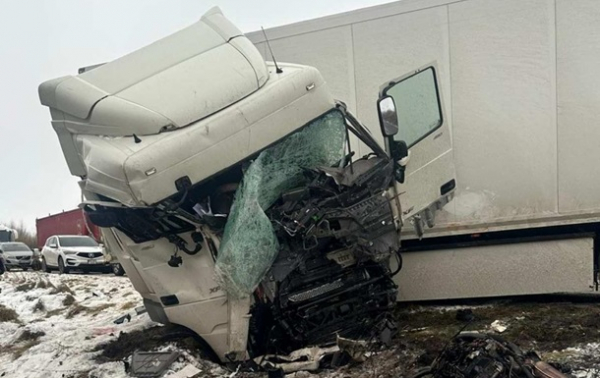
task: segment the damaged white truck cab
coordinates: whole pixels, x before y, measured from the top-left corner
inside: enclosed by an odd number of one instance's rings
[[[399,258],[399,229],[408,219],[418,228],[433,223],[435,210],[447,203],[454,190],[454,175],[448,126],[444,120],[434,65],[383,85],[379,102],[382,131],[387,138],[383,149],[342,103],[334,101],[320,73],[314,68],[290,64],[268,65],[247,38],[214,7],[194,25],[128,55],[75,76],[64,77],[43,83],[39,90],[41,102],[51,109],[52,122],[72,174],[81,177],[80,186],[87,201],[82,205],[93,222],[102,228],[104,239],[119,260],[155,321],[183,326],[200,336],[220,360],[239,360],[334,342],[336,336],[367,337],[390,315],[398,290],[391,278],[401,267],[389,262],[393,256]],[[367,154],[359,159],[352,150],[350,135],[357,136]]]

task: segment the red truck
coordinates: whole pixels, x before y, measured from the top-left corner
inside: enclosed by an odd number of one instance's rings
[[[59,213],[36,219],[37,239],[37,245],[40,251],[41,251],[48,238],[54,235],[86,235],[91,237],[99,243],[102,243],[100,229],[89,221],[83,210],[78,208],[68,211]],[[112,265],[114,274],[120,276],[124,274],[122,266],[116,260]]]
[[[99,243],[101,243],[101,236],[99,228],[87,220],[85,214],[81,209],[77,208],[72,210],[47,216],[47,217],[36,219],[37,239],[37,247],[41,250],[49,236],[56,235],[87,235],[93,238]]]

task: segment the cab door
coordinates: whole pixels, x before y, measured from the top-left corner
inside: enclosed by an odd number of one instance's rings
[[[448,123],[444,115],[443,104],[435,64],[431,64],[382,85],[378,102],[379,117],[382,132],[386,141],[387,150],[396,162],[396,189],[400,196],[402,219],[404,223],[412,223],[419,238],[423,233],[425,227],[434,227],[436,212],[452,199],[456,184],[455,171],[452,153],[451,137]]]

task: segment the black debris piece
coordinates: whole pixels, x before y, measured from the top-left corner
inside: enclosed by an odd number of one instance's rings
[[[524,352],[518,346],[495,335],[475,333],[461,333],[454,338],[435,360],[428,369],[422,369],[415,373],[412,378],[430,377],[435,378],[562,378],[568,377],[549,364],[541,360],[535,352]]]
[[[472,310],[468,308],[469,309],[459,309],[456,314],[456,318],[458,321],[465,322],[469,323],[475,320],[475,315],[473,314]]]
[[[178,358],[179,354],[178,352],[149,352],[135,351],[132,357],[130,369],[133,376],[147,378],[160,377],[174,361]]]
[[[126,319],[129,323],[131,320],[131,316],[129,313],[118,318],[113,321],[114,324],[121,324],[125,322]]]

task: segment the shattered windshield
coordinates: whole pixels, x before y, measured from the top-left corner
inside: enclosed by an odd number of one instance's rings
[[[247,296],[254,290],[276,257],[279,247],[271,222],[265,212],[283,192],[306,183],[305,170],[322,166],[330,167],[340,161],[344,155],[345,135],[345,120],[340,111],[332,111],[314,120],[302,129],[290,135],[261,153],[244,174],[244,178],[236,194],[236,199],[226,225],[223,240],[217,262],[217,271],[224,287],[232,295],[239,297]]]
[[[89,237],[59,237],[59,242],[62,247],[95,247],[99,245],[91,238]]]

